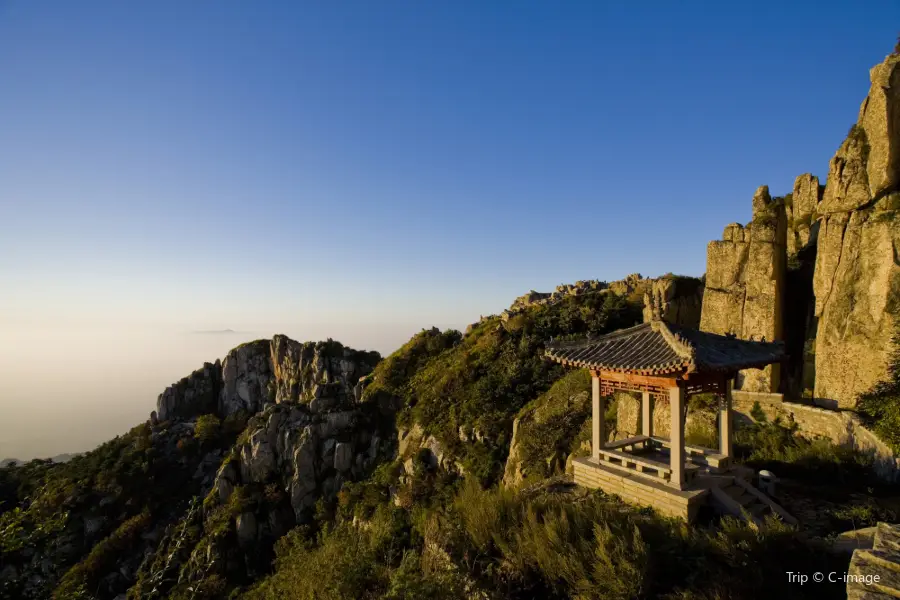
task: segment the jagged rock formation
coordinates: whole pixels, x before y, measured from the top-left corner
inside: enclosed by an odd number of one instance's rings
[[[502,316],[512,316],[531,306],[553,304],[560,301],[566,297],[607,290],[613,285],[617,286],[617,293],[621,293],[622,285],[616,285],[621,283],[626,286],[631,285],[642,279],[640,274],[629,275],[627,280],[610,284],[606,282],[597,280],[583,280],[577,281],[573,284],[559,284],[553,292],[538,292],[533,290],[515,299],[510,308],[505,311]]]
[[[817,226],[816,221],[818,214],[817,208],[822,196],[823,189],[817,177],[807,173],[797,177],[791,194],[786,198],[785,206],[787,221],[787,252],[789,257],[793,257],[801,250],[811,244],[815,244]]]
[[[168,528],[155,553],[142,566],[136,590],[145,594],[151,589],[188,590],[213,576],[238,585],[255,577],[271,562],[274,542],[296,525],[310,522],[320,499],[332,503],[345,482],[366,477],[378,462],[393,455],[396,444],[391,406],[382,402],[361,401],[360,379],[371,373],[379,359],[378,353],[354,351],[336,342],[299,343],[280,335],[271,340],[255,341],[233,349],[222,362],[217,409],[220,417],[252,414],[234,447],[223,461],[220,456],[203,474],[204,489],[211,490],[200,510],[189,510],[179,524]],[[196,373],[163,393],[159,410],[169,418],[182,419],[181,415],[214,407],[206,393],[203,404],[191,400],[199,394],[179,394],[172,390],[210,390],[199,383],[215,379],[216,369],[208,368],[202,378]],[[192,422],[176,420],[173,428],[193,427]]]
[[[222,375],[223,385],[219,400],[218,412],[223,417],[243,411],[251,414],[261,411],[265,402],[275,400],[269,389],[273,378],[272,351],[271,347],[275,343],[268,340],[259,340],[243,344],[231,350],[222,361]]]
[[[783,204],[772,199],[766,186],[762,186],[755,193],[753,199],[753,220],[745,227],[735,223],[725,227],[722,240],[710,242],[707,255],[707,270],[700,327],[704,330],[720,334],[731,334],[743,339],[774,341],[783,339],[782,318],[786,257],[786,217]],[[743,371],[739,377],[738,388],[748,391],[771,392],[778,389],[780,372],[779,365],[772,365],[763,370],[754,369]]]
[[[222,369],[218,360],[214,363],[205,363],[203,367],[169,387],[158,397],[156,416],[161,422],[177,418],[187,418],[201,414],[216,412],[219,394],[222,387]]]
[[[144,579],[154,585],[160,580],[175,584],[174,573],[178,573],[176,589],[189,589],[213,575],[237,583],[251,579],[264,571],[271,560],[274,543],[298,524],[309,523],[320,499],[332,503],[345,482],[357,480],[369,474],[376,464],[394,454],[393,422],[376,411],[368,411],[363,407],[344,406],[328,412],[313,412],[311,404],[279,404],[271,406],[251,419],[243,435],[219,469],[210,494],[204,502],[202,518],[199,514],[189,515],[181,527],[172,527],[160,545],[155,558],[146,562]],[[185,539],[185,529],[205,531],[201,538]],[[174,564],[164,557],[171,555],[178,557]]]
[[[674,276],[669,274],[656,279],[644,278],[640,273],[629,274],[625,279],[607,283],[599,280],[586,280],[578,281],[573,284],[559,284],[553,293],[536,292],[532,290],[516,299],[509,308],[501,313],[501,318],[504,322],[532,306],[553,305],[570,296],[595,293],[610,293],[621,296],[637,295],[638,298],[644,297],[649,311],[654,307],[668,316],[672,321],[696,327],[700,319],[700,308],[702,301],[702,281],[695,278]],[[477,324],[472,324],[467,332]]]
[[[858,121],[831,161],[827,185],[817,211],[821,218],[814,278],[815,314],[818,319],[815,364],[815,396],[835,400],[842,407],[854,407],[858,396],[886,377],[892,337],[896,330],[900,283],[897,248],[900,241],[900,192],[900,67],[900,55],[892,55],[871,70],[871,89],[860,110]]]
[[[652,280],[648,290],[644,295],[644,322],[654,319],[663,319],[675,324],[693,328],[698,328],[700,324],[704,291],[704,283],[701,279],[668,275]]]
[[[808,393],[824,404],[855,409],[857,397],[887,377],[900,304],[900,262],[897,251],[900,233],[900,56],[894,53],[870,71],[871,89],[860,110],[858,120],[832,159],[825,188],[810,174],[799,175],[789,196],[772,201],[765,187],[758,190],[753,202],[753,221],[745,227],[735,224],[726,226],[722,241],[710,242],[701,328],[718,333],[730,333],[746,339],[787,339],[790,358],[785,386],[779,387],[779,366],[768,367],[762,375],[754,370],[743,373],[738,388],[746,391]]]
[[[521,308],[525,308],[532,305],[551,298],[552,293],[538,292],[534,290],[530,290],[529,292],[515,299],[509,309],[514,311]]]
[[[311,515],[311,511],[319,497],[334,497],[344,481],[356,479],[366,472],[378,458],[390,454],[394,445],[389,436],[382,437],[364,413],[354,408],[345,408],[323,413],[312,412],[310,405],[276,405],[251,419],[245,434],[245,440],[236,446],[233,459],[221,466],[214,485],[220,502],[226,503],[235,487],[242,485],[275,483],[286,492],[296,521],[305,522]]]
[[[299,402],[314,404],[313,410],[324,410],[333,405],[343,404],[350,399],[356,399],[357,385],[361,378],[369,374],[380,359],[379,353],[353,350],[333,341],[299,343],[282,335],[277,335],[271,340],[259,340],[241,345],[230,351],[222,362],[206,363],[204,367],[166,389],[159,397],[157,404],[157,418],[162,421],[177,418],[185,418],[207,413],[216,413],[222,418],[241,412],[253,414],[262,410],[267,403]]]

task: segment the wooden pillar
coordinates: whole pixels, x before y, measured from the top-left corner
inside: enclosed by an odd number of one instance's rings
[[[671,414],[670,435],[670,455],[671,485],[683,489],[685,481],[684,471],[685,467],[685,434],[684,423],[685,389],[681,387],[672,387],[669,393],[669,401]]]
[[[642,401],[641,405],[642,411],[642,427],[641,434],[649,437],[653,435],[653,420],[654,398],[648,391],[643,391],[642,396]]]
[[[719,451],[721,455],[732,457],[733,415],[732,404],[732,393],[733,379],[729,376],[725,382],[724,398],[720,406],[719,423]]]
[[[606,405],[605,398],[601,397],[600,390],[600,378],[595,375],[592,378],[592,455],[595,460],[599,461],[599,450],[605,445],[606,439],[605,414]]]

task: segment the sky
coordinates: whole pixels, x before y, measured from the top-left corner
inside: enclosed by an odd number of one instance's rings
[[[706,247],[728,223],[749,221],[751,196],[760,184],[784,195],[801,172],[827,175],[828,161],[854,122],[869,85],[868,70],[894,48],[900,22],[900,2],[869,0],[864,11],[831,2],[375,2],[92,2],[0,0],[0,457],[24,458],[85,450],[146,419],[162,389],[240,342],[281,332],[300,340],[329,338],[387,354],[423,327],[459,327],[505,308],[520,294],[582,279],[616,280],[630,273],[702,275]]]

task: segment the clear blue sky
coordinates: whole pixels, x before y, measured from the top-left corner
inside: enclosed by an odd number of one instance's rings
[[[892,50],[900,21],[900,3],[867,1],[865,7],[823,2],[389,2],[33,2],[0,0],[0,276],[4,280],[0,325],[76,323],[86,326],[307,331],[319,335],[335,323],[387,323],[403,334],[369,343],[387,351],[420,326],[464,324],[505,307],[518,294],[584,278],[617,279],[631,272],[702,274],[706,246],[728,222],[748,220],[752,191],[762,183],[783,194],[800,172],[826,175],[828,160],[852,124],[868,87],[868,69]]]
[[[283,332],[301,340],[332,337],[355,347],[390,352],[422,326],[459,327],[508,306],[516,295],[580,279],[618,279],[632,272],[702,274],[706,248],[727,223],[749,219],[751,195],[761,183],[785,194],[796,175],[810,171],[825,178],[828,160],[843,139],[868,89],[868,69],[892,50],[900,21],[900,3],[757,2],[343,1],[298,2],[200,1],[109,2],[0,0],[0,455],[23,458],[84,450],[145,419],[163,388],[244,339]],[[194,330],[235,329],[236,334],[198,335]]]

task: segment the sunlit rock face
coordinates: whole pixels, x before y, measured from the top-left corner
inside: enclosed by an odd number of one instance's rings
[[[360,379],[371,373],[380,358],[379,353],[354,350],[334,341],[300,343],[280,334],[270,340],[259,340],[241,345],[230,351],[222,362],[210,363],[167,389],[158,397],[157,419],[187,418],[206,413],[215,413],[223,418],[242,412],[251,415],[261,411],[267,403],[293,402],[307,404],[313,412],[351,406],[358,400]]]
[[[797,177],[792,190],[790,203],[785,206],[788,226],[787,235],[787,252],[789,257],[796,256],[799,251],[816,242],[815,232],[817,228],[815,222],[818,215],[818,205],[821,199],[822,191],[818,178],[807,173]]]
[[[853,408],[858,396],[886,377],[900,298],[900,271],[897,248],[900,241],[900,195],[897,188],[900,180],[900,56],[892,55],[871,70],[871,88],[861,107],[857,122],[830,162],[829,175],[823,197],[817,208],[820,219],[814,280],[815,314],[818,319],[815,367],[815,396],[836,401],[839,406]]]
[[[785,278],[787,221],[784,204],[772,200],[767,186],[761,186],[752,198],[753,220],[745,227],[736,223],[726,226],[722,239],[709,242],[707,256],[707,269],[700,325],[702,330],[720,334],[732,334],[742,339],[771,341],[783,339],[782,321]],[[747,369],[738,376],[738,388],[746,391],[767,392],[777,391],[779,385],[780,365],[771,365],[763,369]]]

